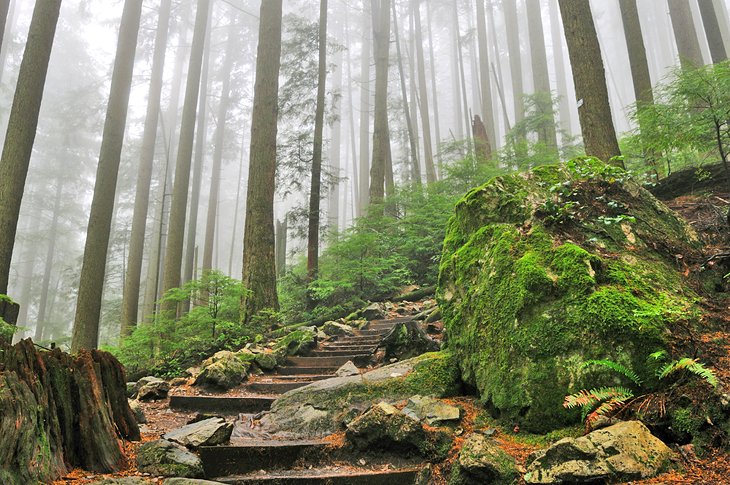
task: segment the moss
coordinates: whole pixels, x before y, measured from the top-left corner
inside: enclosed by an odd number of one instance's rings
[[[457,357],[464,381],[478,389],[482,401],[500,418],[534,431],[547,431],[568,425],[579,418],[578,414],[566,412],[561,406],[565,394],[590,384],[587,373],[579,364],[588,359],[610,359],[643,369],[646,354],[665,347],[666,332],[678,323],[697,322],[697,295],[686,285],[675,268],[671,249],[692,247],[692,232],[649,194],[615,170],[605,169],[592,161],[578,161],[568,166],[543,167],[528,174],[497,178],[468,193],[458,205],[448,227],[440,269],[438,296],[448,335],[448,346]],[[576,201],[577,212],[571,223],[559,226],[541,217],[540,211],[546,200],[555,200],[557,190],[562,201]],[[636,222],[625,226],[597,222],[599,214],[614,214],[614,205],[633,218],[636,206]],[[651,232],[650,226],[664,230]]]
[[[275,350],[280,349],[286,349],[289,356],[290,355],[297,355],[305,352],[316,345],[316,335],[311,329],[299,328],[289,333],[278,341],[275,346]]]

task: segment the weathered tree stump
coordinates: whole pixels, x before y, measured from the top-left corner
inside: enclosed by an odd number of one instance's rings
[[[0,345],[0,483],[11,485],[51,481],[61,476],[74,466],[98,472],[113,472],[125,466],[126,460],[120,439],[136,440],[140,438],[139,429],[127,401],[124,370],[119,362],[108,353],[95,350],[81,352],[74,357],[57,349],[49,352],[37,350],[29,338],[13,346],[6,344]]]

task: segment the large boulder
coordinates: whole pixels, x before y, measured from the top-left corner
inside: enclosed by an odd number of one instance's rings
[[[176,477],[199,478],[203,476],[203,469],[201,460],[198,456],[190,452],[184,447],[166,440],[157,440],[143,444],[139,449],[137,455],[137,464],[140,472],[157,476]]]
[[[166,398],[170,389],[170,384],[162,379],[156,378],[144,378],[137,382],[138,389],[136,393],[136,398],[141,401],[162,399]]]
[[[421,329],[417,321],[411,320],[404,322],[399,322],[385,335],[378,347],[385,349],[385,359],[388,360],[393,358],[402,359],[407,359],[428,352],[439,351],[439,344],[430,338],[425,331]]]
[[[372,303],[360,311],[360,317],[368,321],[378,320],[385,319],[386,315],[383,305],[380,303],[374,302],[376,303]]]
[[[354,329],[349,325],[333,321],[329,321],[324,323],[322,330],[327,336],[350,336],[354,335]]]
[[[317,327],[301,327],[292,331],[278,341],[274,348],[274,352],[286,358],[287,355],[305,355],[312,351],[317,346]]]
[[[252,353],[249,361],[246,356],[228,351],[219,351],[211,357],[203,362],[201,371],[195,380],[195,385],[211,386],[225,389],[229,389],[238,385],[246,379],[254,356]]]
[[[458,407],[450,405],[442,401],[429,396],[421,396],[417,395],[410,398],[406,406],[403,410],[403,413],[412,417],[415,419],[423,421],[430,426],[450,422],[459,422],[461,415],[461,411]]]
[[[169,432],[163,435],[164,439],[177,443],[192,449],[195,449],[201,446],[213,446],[225,443],[229,440],[233,430],[233,424],[225,422],[225,419],[217,417],[213,417],[195,422]]]
[[[502,450],[494,440],[480,433],[474,433],[465,440],[453,468],[449,483],[451,485],[469,485],[486,484],[503,485],[512,484],[518,476],[515,459]]]
[[[456,395],[462,390],[457,362],[450,353],[440,352],[426,354],[361,374],[322,380],[288,392],[274,402],[270,412],[262,417],[261,424],[266,432],[292,437],[315,436],[324,436],[340,430],[373,404],[384,400],[397,401],[406,399],[416,394],[444,397]]]
[[[660,472],[668,464],[673,452],[660,440],[652,435],[648,429],[639,421],[626,421],[593,432],[577,439],[566,438],[559,441],[546,450],[539,451],[530,457],[531,462],[524,478],[527,484],[583,483],[630,481],[651,478]]]
[[[559,165],[538,167],[529,172],[498,177],[471,191],[458,204],[448,226],[440,269],[438,296],[446,328],[448,345],[457,357],[465,382],[476,388],[483,402],[511,423],[517,422],[524,430],[542,432],[579,420],[579,412],[567,413],[561,406],[565,395],[588,386],[615,384],[609,378],[581,365],[588,359],[609,359],[637,370],[647,383],[653,375],[645,364],[648,353],[665,348],[675,326],[689,329],[699,321],[698,298],[678,268],[682,254],[688,260],[698,248],[698,240],[691,228],[620,169],[593,159],[582,159]]]

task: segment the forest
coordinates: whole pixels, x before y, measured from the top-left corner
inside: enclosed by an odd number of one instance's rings
[[[0,0],[0,484],[375,484],[730,483],[730,0]]]

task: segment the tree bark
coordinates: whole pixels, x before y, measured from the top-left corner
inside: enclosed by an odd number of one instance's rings
[[[278,88],[281,49],[282,13],[282,0],[261,0],[260,23],[256,62],[256,76],[252,117],[250,156],[243,255],[243,287],[250,291],[242,297],[241,316],[243,322],[248,323],[260,310],[269,309],[278,310],[279,306],[276,285],[274,223],[274,211],[273,202],[275,189]]]
[[[559,0],[560,9],[566,37],[578,102],[580,123],[587,155],[597,157],[608,163],[614,163],[623,167],[623,162],[611,159],[621,155],[612,119],[602,57],[593,19],[589,0]]]
[[[648,64],[645,46],[643,39],[642,30],[638,12],[636,0],[619,0],[620,9],[623,23],[631,70],[633,85],[637,104],[646,106],[654,103],[651,79]]]
[[[384,201],[384,192],[386,165],[390,156],[389,134],[387,112],[388,80],[390,28],[390,0],[372,0],[372,10],[374,34],[374,47],[376,71],[375,105],[373,139],[373,149],[370,176],[370,190],[369,194],[370,204],[379,205]],[[378,212],[382,211],[381,207]]]
[[[120,26],[111,87],[105,122],[88,227],[81,273],[71,348],[74,353],[82,349],[95,349],[98,344],[99,323],[108,249],[121,153],[124,136],[127,113],[142,6],[142,0],[126,0]]]
[[[48,246],[44,266],[44,270],[38,311],[34,336],[34,342],[42,342],[46,318],[48,298],[51,276],[53,268],[56,246],[59,218],[64,185],[64,177],[60,175],[56,181],[56,189],[54,197],[54,204],[52,210],[52,217],[48,235]]]
[[[328,220],[327,225],[329,238],[334,238],[338,234],[340,226],[339,222],[341,187],[340,179],[343,171],[348,172],[341,160],[342,148],[342,118],[343,112],[342,108],[343,100],[342,96],[343,80],[343,52],[339,50],[334,60],[335,70],[333,74],[333,92],[341,94],[337,97],[333,97],[333,108],[334,120],[331,125],[331,140],[329,150],[329,165],[334,178],[328,189],[327,201],[328,205],[327,210]],[[339,23],[336,35],[337,39],[343,39],[344,29],[344,24]]]
[[[715,65],[727,59],[727,54],[724,43],[716,10],[712,0],[698,0],[699,6],[712,60]]]
[[[689,2],[686,0],[668,0],[670,16],[677,46],[681,65],[685,69],[702,66],[704,64],[697,34],[693,20]]]
[[[120,332],[122,339],[129,334],[138,321],[138,313],[141,275],[150,190],[159,121],[160,103],[171,8],[171,0],[163,0],[161,4],[155,42],[149,92],[138,172],[130,241],[127,271],[123,295],[121,328]]]
[[[572,118],[570,100],[564,59],[563,42],[563,34],[560,22],[560,15],[557,3],[553,2],[549,2],[549,8],[551,27],[551,35],[553,50],[553,56],[555,65],[557,90],[560,97],[559,108],[559,112],[560,126],[563,131],[562,138],[566,134],[572,134]]]
[[[61,0],[48,0],[36,3],[20,68],[0,163],[0,294],[7,294],[11,261],[21,204],[36,132],[48,65],[54,38]]]
[[[196,17],[187,78],[175,171],[164,263],[163,294],[172,289],[180,286],[181,280],[186,213],[193,151],[193,144],[196,121],[196,111],[200,86],[203,54],[210,0],[198,0],[197,5]],[[178,306],[173,302],[162,302],[161,311],[164,317],[175,318]]]
[[[280,277],[284,276],[286,272],[286,260],[287,242],[288,218],[286,215],[282,221],[277,221],[276,226],[275,242],[276,246],[276,255],[275,253],[277,275]]]
[[[419,96],[418,100],[421,117],[421,124],[423,135],[424,159],[427,183],[434,183],[437,179],[433,156],[428,93],[425,70],[425,59],[423,47],[423,43],[422,27],[420,13],[420,1],[414,0],[415,30],[415,38],[418,69]]]
[[[432,29],[432,23],[430,2],[426,2],[427,16],[427,33],[429,40],[429,58],[431,67],[430,72],[431,87],[433,98],[433,109],[434,119],[437,166],[438,166],[438,175],[443,176],[442,158],[439,147],[441,141],[440,120],[439,113],[438,92],[436,80],[436,66],[434,52]]]
[[[7,20],[10,6],[10,0],[0,0],[0,50],[2,49]]]
[[[479,77],[482,103],[481,104],[482,117],[486,128],[487,138],[487,145],[489,149],[485,154],[485,161],[492,158],[491,147],[495,146],[497,138],[494,117],[494,110],[492,100],[492,94],[489,53],[486,25],[486,14],[484,6],[484,0],[476,0],[476,13],[478,44],[479,62]]]
[[[519,35],[520,35],[518,22],[516,1],[506,1],[502,3],[504,11],[505,23],[507,27],[507,39],[511,78],[512,90],[514,105],[515,125],[524,119],[524,106],[522,96],[524,92]]]
[[[356,211],[358,217],[365,215],[369,202],[369,192],[370,168],[369,164],[370,156],[369,135],[370,131],[370,78],[371,34],[373,29],[370,12],[367,11],[368,0],[363,0],[362,35],[361,61],[360,68],[360,103],[359,136],[359,198]]]
[[[461,87],[461,101],[463,105],[463,115],[465,119],[466,135],[468,150],[471,154],[471,119],[467,96],[465,73],[464,69],[463,50],[461,44],[461,36],[458,13],[457,4],[453,3],[453,12],[454,30],[456,38],[457,55],[459,70],[459,76]]]

